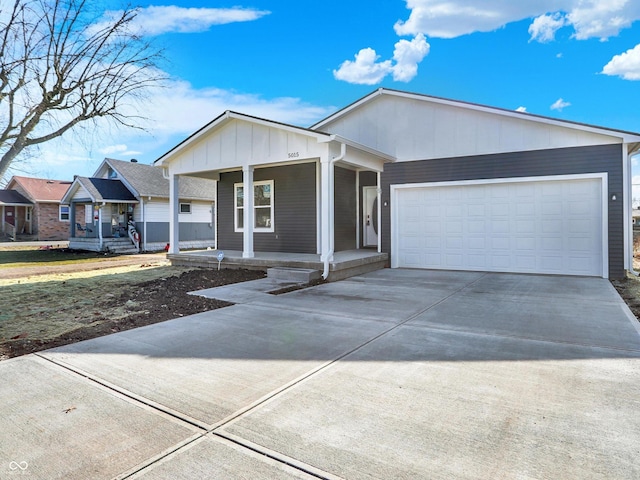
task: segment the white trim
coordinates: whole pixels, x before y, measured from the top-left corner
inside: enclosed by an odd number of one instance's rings
[[[627,148],[623,148],[622,166],[623,176],[623,232],[624,240],[623,244],[624,254],[624,268],[628,271],[633,271],[633,240],[632,189],[632,181],[631,162],[630,162]]]
[[[253,232],[258,233],[272,233],[275,231],[274,226],[275,223],[274,218],[274,180],[253,181],[253,187],[264,185],[270,185],[270,216],[271,224],[269,228],[261,227],[256,227],[254,222]],[[238,187],[244,187],[244,182],[239,183],[234,183],[234,229],[235,232],[243,232],[244,230],[243,226],[238,226],[238,217],[237,213],[239,208],[245,210],[245,206],[238,207],[237,202],[237,191]],[[254,203],[253,207],[254,215],[250,218],[255,219],[255,209],[266,209],[266,206],[258,206]]]
[[[59,217],[58,217],[60,222],[70,222],[71,218],[71,205],[63,204],[59,204]],[[62,210],[65,206],[67,209],[67,216],[69,216],[65,219],[62,218]]]
[[[523,177],[454,181],[398,184],[390,186],[390,199],[392,204],[390,211],[391,268],[398,268],[398,246],[399,242],[397,230],[398,214],[398,191],[406,189],[473,185],[492,184],[518,183],[552,181],[569,181],[574,180],[601,179],[602,237],[602,278],[609,278],[609,256],[608,233],[608,175],[605,171],[601,173]]]
[[[361,216],[360,201],[360,170],[356,170],[356,180],[355,184],[356,192],[356,249],[361,249],[361,243],[365,243],[360,241],[360,232],[365,212],[362,212]],[[364,189],[363,191],[363,198],[364,196]],[[363,205],[364,203],[364,197],[363,199]]]

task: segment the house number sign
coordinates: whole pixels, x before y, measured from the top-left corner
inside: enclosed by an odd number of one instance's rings
[[[300,157],[300,156],[299,152],[291,152],[289,153],[288,154],[288,158],[296,158]]]

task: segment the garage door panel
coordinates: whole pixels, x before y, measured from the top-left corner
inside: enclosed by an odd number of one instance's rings
[[[397,266],[417,268],[438,268],[588,275],[602,276],[603,263],[602,228],[602,187],[600,178],[489,183],[473,185],[435,186],[401,189],[396,190],[398,221],[396,225]],[[410,215],[403,213],[404,208],[409,207]]]

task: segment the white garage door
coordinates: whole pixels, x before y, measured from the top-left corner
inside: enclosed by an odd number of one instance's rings
[[[432,184],[408,188],[398,186],[393,188],[395,204],[392,221],[392,266],[399,267],[601,276],[605,276],[603,261],[603,200],[602,178],[544,180],[491,183]]]

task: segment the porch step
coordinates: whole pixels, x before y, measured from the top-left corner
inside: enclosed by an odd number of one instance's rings
[[[273,267],[267,269],[267,277],[277,280],[295,283],[309,283],[320,278],[322,273],[318,270],[301,268],[281,267]]]

